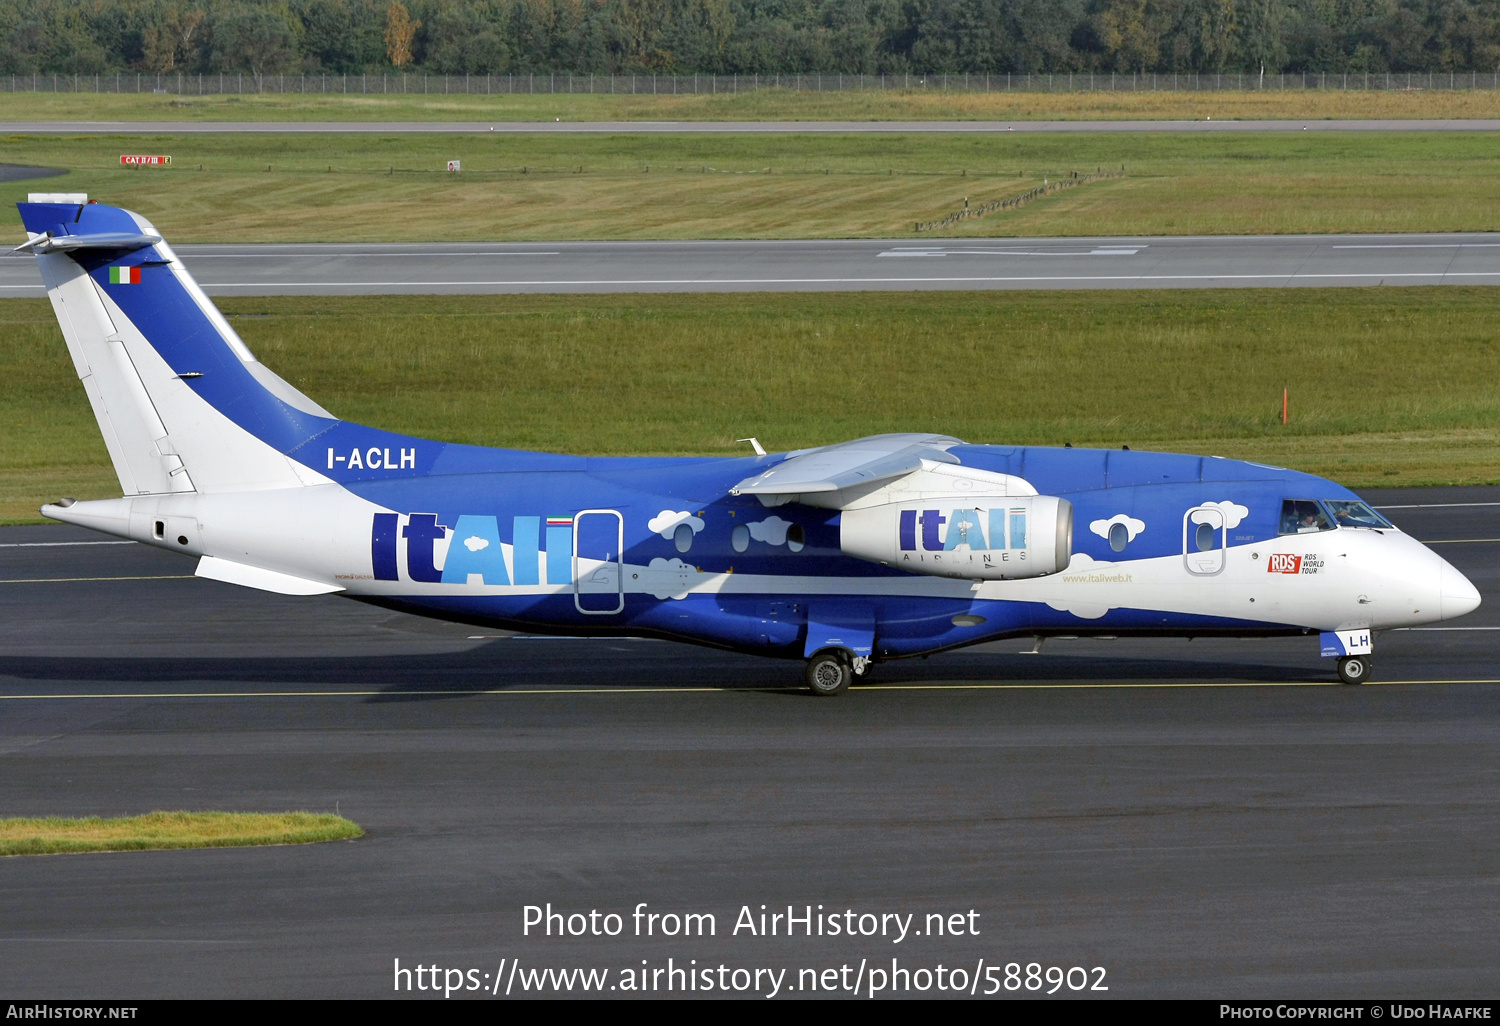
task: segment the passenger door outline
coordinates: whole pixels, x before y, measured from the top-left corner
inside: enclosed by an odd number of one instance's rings
[[[609,615],[623,612],[624,606],[622,553],[623,547],[623,517],[617,510],[592,509],[580,511],[574,518],[573,543],[573,571],[575,587],[575,608],[584,615]],[[594,534],[602,528],[608,533],[608,526],[601,524],[586,524],[586,517],[614,518],[614,531],[598,539]]]
[[[1183,516],[1183,553],[1184,565],[1188,572],[1195,576],[1215,576],[1224,570],[1227,545],[1227,527],[1223,511],[1215,505],[1191,507]],[[1198,530],[1205,525],[1211,527],[1218,543],[1210,549],[1199,549],[1197,542]]]

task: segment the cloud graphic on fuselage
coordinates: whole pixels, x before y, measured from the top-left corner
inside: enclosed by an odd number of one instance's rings
[[[1248,508],[1228,500],[1220,502],[1210,502],[1202,503],[1200,510],[1194,512],[1190,518],[1193,523],[1208,523],[1208,519],[1200,514],[1211,509],[1216,510],[1223,516],[1225,529],[1235,529],[1249,513]]]
[[[1092,521],[1089,526],[1090,531],[1104,539],[1108,540],[1113,526],[1117,524],[1124,524],[1127,534],[1127,543],[1134,540],[1136,536],[1143,532],[1146,526],[1143,521],[1124,514],[1118,514],[1110,518]]]
[[[648,521],[648,529],[659,534],[666,540],[672,540],[674,532],[678,526],[685,523],[690,526],[695,535],[703,530],[705,523],[701,518],[693,515],[688,511],[682,511],[662,510],[657,516]]]
[[[774,515],[758,522],[753,522],[746,525],[752,538],[759,541],[775,546],[785,544],[787,532],[793,523]]]
[[[681,600],[686,598],[695,580],[703,579],[712,575],[700,574],[695,567],[677,558],[666,560],[658,557],[652,559],[644,572],[643,589],[660,600],[672,599]]]
[[[472,552],[476,552],[488,547],[490,543],[487,539],[476,536],[471,536],[464,541],[464,546]]]

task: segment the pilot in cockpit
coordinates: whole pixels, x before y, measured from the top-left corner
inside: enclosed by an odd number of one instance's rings
[[[1283,504],[1279,532],[1284,535],[1291,534],[1314,533],[1332,529],[1333,525],[1319,503],[1309,500],[1287,500]]]

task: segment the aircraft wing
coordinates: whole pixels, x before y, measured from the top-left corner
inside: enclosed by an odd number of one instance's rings
[[[956,465],[958,459],[947,453],[949,447],[963,443],[958,439],[942,435],[905,433],[871,436],[831,446],[792,452],[789,458],[759,474],[741,481],[730,490],[733,495],[789,496],[833,492],[860,485],[866,485],[896,478],[921,469],[923,460]]]

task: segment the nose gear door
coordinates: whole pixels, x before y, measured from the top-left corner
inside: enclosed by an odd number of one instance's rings
[[[1221,573],[1225,564],[1225,551],[1227,544],[1227,533],[1226,522],[1222,510],[1214,506],[1199,506],[1188,510],[1183,520],[1183,552],[1184,564],[1189,573],[1198,576],[1211,576]]]
[[[573,534],[574,550],[575,607],[584,614],[603,615],[619,613],[624,609],[621,564],[623,541],[623,518],[619,512],[612,510],[586,510],[576,514]]]

